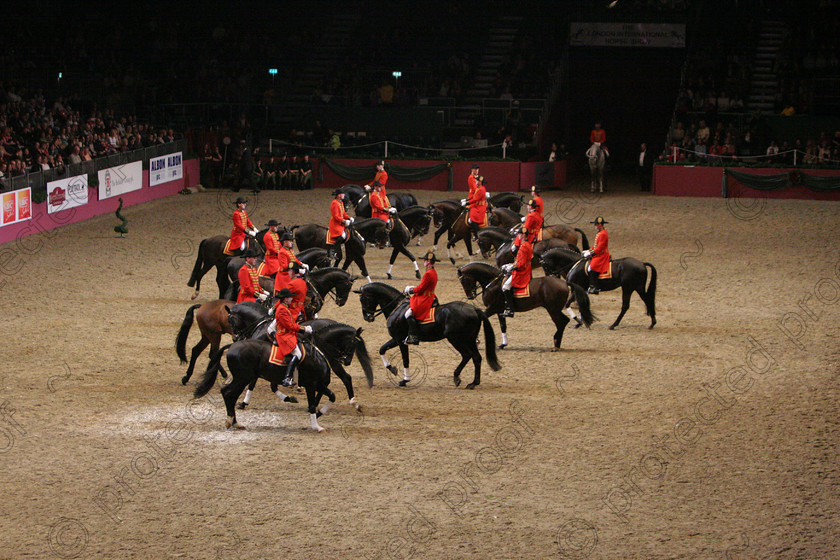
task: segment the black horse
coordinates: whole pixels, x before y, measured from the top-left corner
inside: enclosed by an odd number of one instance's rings
[[[345,194],[344,204],[346,209],[347,205],[354,207],[358,204],[361,198],[365,197],[367,193],[362,186],[354,184],[347,184],[337,189]]]
[[[330,267],[333,261],[328,256],[327,249],[313,247],[296,254],[296,257],[303,263],[309,266],[311,270]]]
[[[344,243],[337,245],[337,256],[333,266],[337,266],[344,257],[343,271],[347,269],[352,262],[359,267],[361,274],[371,281],[364,259],[366,248],[365,240],[355,231],[354,226],[347,227],[348,238]],[[295,237],[298,248],[301,252],[313,247],[327,249],[326,237],[328,229],[317,224],[293,225],[291,230],[296,232]]]
[[[555,248],[559,248],[580,254],[580,250],[574,245],[570,245],[566,242],[558,238],[549,238],[534,243],[533,247],[532,268],[538,268],[542,266],[540,256],[544,253]],[[500,268],[505,264],[513,263],[515,260],[515,254],[513,251],[513,242],[511,241],[500,246],[496,253],[496,266]]]
[[[489,204],[490,208],[508,208],[514,212],[519,213],[524,203],[523,195],[511,192],[503,192],[492,195],[489,200]]]
[[[351,377],[344,368],[352,363],[353,354],[356,355],[363,369],[369,387],[373,386],[373,372],[365,343],[361,336],[363,329],[354,327],[328,319],[318,319],[301,323],[313,327],[313,343],[323,351],[329,362],[332,370],[345,386],[350,404],[357,410],[361,410],[361,405],[356,401]],[[271,317],[260,307],[249,302],[236,305],[228,309],[228,321],[235,340],[249,338],[269,341],[267,330]],[[255,378],[249,385],[243,401],[237,406],[240,410],[245,409],[249,402],[256,383]],[[279,392],[276,383],[272,383],[271,390],[286,402],[295,402],[294,397],[289,397]]]
[[[215,383],[223,354],[227,349],[227,364],[232,377],[231,381],[221,389],[227,413],[226,428],[243,428],[236,420],[236,401],[244,389],[255,379],[262,378],[274,384],[279,383],[285,375],[285,366],[277,366],[269,362],[272,344],[266,340],[247,339],[238,341],[223,347],[211,357],[211,362],[194,392],[194,397],[199,398],[207,394]],[[323,395],[327,396],[331,402],[335,402],[335,396],[328,386],[330,382],[330,365],[324,354],[313,344],[303,340],[302,344],[305,355],[297,366],[299,385],[305,388],[312,429],[319,432],[325,431],[317,422],[318,412],[317,408]],[[286,397],[285,402],[293,402],[292,398]]]
[[[522,217],[519,213],[504,207],[498,207],[496,208],[488,209],[488,221],[489,225],[505,228],[511,228],[522,223]]]
[[[411,206],[419,205],[415,195],[408,193],[394,192],[387,195],[390,204],[399,212]],[[372,218],[372,212],[368,195],[359,199],[355,206],[355,216],[363,218]]]
[[[437,341],[446,338],[461,355],[461,360],[454,372],[454,382],[456,387],[461,384],[460,373],[469,361],[473,361],[475,371],[474,380],[465,387],[471,389],[480,384],[481,356],[476,343],[482,324],[484,328],[487,362],[494,371],[501,369],[497,359],[495,348],[495,334],[486,314],[474,306],[466,303],[457,301],[435,307],[434,323],[420,325],[419,333],[421,341]],[[405,386],[409,381],[409,355],[407,346],[402,342],[408,333],[407,321],[404,316],[408,305],[404,295],[394,287],[380,282],[373,282],[353,291],[360,294],[363,317],[371,323],[380,312],[387,316],[387,327],[391,339],[380,348],[379,353],[384,365],[392,374],[397,375],[396,367],[390,364],[385,356],[385,352],[394,347],[399,347],[404,367],[404,376],[398,385]]]
[[[652,264],[640,261],[631,257],[611,260],[612,278],[598,280],[598,288],[603,291],[610,291],[622,287],[622,304],[620,313],[614,322],[609,328],[613,330],[617,327],[628,309],[632,293],[637,292],[646,306],[646,313],[651,319],[651,325],[647,328],[652,329],[656,323],[655,301],[657,278],[657,271]],[[575,253],[561,249],[553,249],[543,254],[541,260],[545,273],[556,276],[565,276],[570,283],[575,283],[585,286],[589,283],[585,260]],[[646,290],[647,278],[647,267],[651,268],[650,282]]]
[[[418,238],[417,245],[421,245],[422,240],[422,236],[428,234],[430,226],[433,220],[435,209],[431,206],[427,206],[413,205],[398,212],[398,217],[405,225],[409,230],[411,239]]]
[[[201,241],[198,248],[196,260],[187,285],[196,289],[190,299],[196,299],[200,292],[200,284],[202,277],[214,267],[217,269],[216,282],[219,289],[219,298],[224,298],[230,285],[230,281],[227,271],[227,266],[231,256],[224,254],[224,249],[230,237],[222,235],[212,236]],[[259,237],[265,233],[260,232]]]
[[[542,307],[548,312],[556,328],[553,338],[554,344],[552,351],[560,350],[563,335],[570,318],[575,318],[587,328],[596,320],[590,309],[590,302],[585,289],[577,285],[555,277],[546,276],[531,278],[528,297],[515,297],[515,312],[527,311]],[[502,348],[507,345],[506,328],[506,318],[501,314],[505,309],[504,296],[502,292],[503,274],[501,270],[485,263],[470,263],[458,268],[458,278],[468,298],[473,299],[479,295],[479,288],[488,315],[497,314],[502,332]],[[575,300],[578,304],[580,312],[577,316],[570,306]]]
[[[391,272],[397,256],[401,253],[411,260],[414,265],[416,278],[420,280],[421,276],[416,259],[412,253],[407,249],[407,245],[410,243],[411,235],[407,226],[398,218],[392,219],[393,226],[389,233],[386,230],[384,221],[377,218],[361,220],[355,223],[356,230],[368,242],[381,239],[381,237],[384,233],[392,248],[387,275],[388,279],[392,279]]]
[[[498,251],[504,244],[509,242],[513,239],[508,229],[492,226],[479,229],[477,240],[477,244],[481,253],[483,258],[488,258]]]

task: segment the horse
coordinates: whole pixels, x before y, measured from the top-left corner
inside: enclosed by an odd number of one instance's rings
[[[455,221],[463,212],[464,208],[458,200],[446,200],[431,204],[434,209],[435,213],[434,217],[436,230],[434,235],[433,250],[436,251],[438,242],[440,238],[443,234],[448,232],[450,228]]]
[[[363,197],[367,194],[363,186],[352,184],[347,184],[337,189],[345,194],[344,204],[346,208],[350,204],[350,206],[355,207]]]
[[[224,255],[224,249],[230,237],[222,235],[217,235],[202,240],[199,245],[195,264],[187,284],[190,287],[195,287],[195,291],[191,297],[192,301],[198,297],[200,290],[200,282],[204,275],[215,266],[217,270],[216,282],[219,289],[219,298],[224,298],[230,284],[227,269],[227,265],[231,255]],[[259,247],[264,251],[263,237],[267,229],[259,231],[256,237]]]
[[[346,303],[354,281],[361,277],[355,276],[344,270],[334,267],[329,267],[309,271],[306,278],[312,286],[324,300],[334,292],[333,298],[336,304],[340,307]]]
[[[448,235],[448,239],[446,247],[449,260],[454,266],[455,260],[451,253],[451,249],[456,245],[458,241],[464,241],[471,261],[473,257],[472,236],[472,231],[467,221],[468,214],[468,210],[463,210],[460,216],[454,221],[449,230]],[[460,255],[456,251],[456,256]]]
[[[419,330],[420,341],[437,341],[446,338],[461,355],[461,360],[454,372],[454,383],[456,387],[461,384],[460,373],[471,359],[474,365],[474,379],[465,389],[473,389],[480,384],[481,356],[476,343],[480,328],[484,325],[486,360],[494,372],[500,369],[495,350],[495,334],[486,314],[474,306],[466,303],[457,301],[434,307],[434,322],[427,324],[421,324]],[[396,367],[390,364],[385,356],[385,352],[394,347],[399,347],[404,368],[404,375],[398,386],[405,386],[410,382],[409,373],[409,358],[408,347],[402,342],[408,333],[407,323],[404,315],[409,303],[400,291],[386,283],[374,282],[353,291],[359,294],[364,319],[371,323],[380,312],[387,317],[387,328],[391,339],[380,348],[379,353],[384,365],[395,376],[397,372]]]
[[[586,250],[590,248],[587,236],[584,231],[579,228],[573,228],[560,224],[555,225],[543,225],[541,232],[541,240],[556,238],[570,245],[577,247],[578,239],[577,234],[580,234],[580,242],[583,249]],[[514,236],[521,230],[522,224],[520,223],[513,226],[510,231],[512,237]]]
[[[411,235],[406,225],[398,218],[393,219],[393,226],[389,233],[385,228],[385,222],[377,218],[372,219],[367,219],[356,222],[355,227],[357,232],[370,242],[371,236],[377,238],[383,233],[386,235],[392,249],[391,256],[389,262],[389,268],[386,274],[388,279],[392,279],[391,271],[397,256],[401,253],[410,259],[414,265],[416,279],[421,278],[417,261],[413,254],[407,249],[407,245],[410,243]]]
[[[348,239],[337,246],[337,255],[333,266],[338,266],[342,258],[346,259],[341,269],[346,270],[352,262],[360,268],[361,274],[371,281],[364,259],[366,248],[365,240],[355,230],[354,226],[350,226],[346,228]],[[326,238],[328,229],[317,224],[293,225],[291,230],[296,231],[295,238],[298,249],[301,252],[313,247],[327,249]],[[346,249],[346,256],[343,254]]]
[[[483,258],[488,258],[498,251],[504,244],[510,242],[512,238],[508,229],[492,226],[479,229],[477,240],[477,244],[481,253]]]
[[[261,377],[272,383],[279,383],[284,377],[286,367],[274,365],[269,362],[272,345],[268,340],[247,339],[238,341],[220,348],[211,358],[211,362],[194,392],[194,398],[200,398],[207,394],[215,383],[223,354],[227,350],[227,364],[233,379],[221,389],[227,413],[225,428],[245,429],[237,423],[235,407],[238,397],[251,381]],[[301,344],[305,354],[297,366],[299,386],[305,387],[311,424],[311,428],[319,433],[325,431],[316,421],[319,415],[317,408],[323,395],[327,396],[331,402],[335,402],[335,395],[328,387],[330,380],[330,364],[319,348],[304,340]],[[293,398],[285,397],[283,402],[293,402]]]
[[[195,318],[201,333],[201,339],[192,349],[187,371],[181,380],[182,384],[186,385],[193,373],[198,356],[199,356],[209,344],[211,355],[218,350],[223,334],[233,334],[228,321],[228,314],[224,307],[234,305],[234,301],[220,299],[202,304],[194,304],[187,311],[184,319],[176,337],[176,353],[182,364],[187,363],[186,352],[186,343],[190,329]],[[227,378],[227,374],[222,367],[221,372],[223,377]]]
[[[610,291],[622,287],[622,304],[620,313],[609,329],[614,330],[619,324],[629,307],[630,300],[633,292],[637,292],[646,306],[646,313],[651,319],[650,330],[656,324],[655,301],[657,278],[657,272],[654,265],[629,257],[611,260],[611,278],[598,280],[598,287],[603,291]],[[560,249],[554,249],[542,255],[542,261],[545,273],[557,276],[565,275],[568,281],[587,286],[589,282],[584,259],[577,255],[571,254]],[[651,269],[650,282],[646,290],[647,278],[647,266]]]
[[[330,267],[333,261],[328,256],[327,249],[312,247],[296,254],[297,259],[301,262],[309,266],[311,270]]]
[[[507,208],[516,213],[519,213],[524,202],[523,196],[521,194],[510,192],[502,192],[491,196],[488,200],[490,208]]]
[[[579,249],[574,245],[570,245],[564,241],[558,238],[548,238],[533,244],[532,268],[538,268],[542,266],[540,256],[545,252],[555,248],[562,248],[580,254]],[[513,248],[513,242],[507,242],[499,248],[496,254],[496,266],[500,268],[504,265],[515,262],[515,255],[512,250]]]
[[[522,217],[519,213],[509,209],[510,208],[494,208],[488,210],[488,225],[506,228],[511,228],[522,223]]]
[[[413,205],[398,211],[398,217],[405,225],[409,230],[411,239],[418,237],[417,246],[421,246],[422,236],[428,234],[430,226],[434,216],[434,208],[430,206]]]
[[[387,195],[389,202],[398,212],[412,206],[418,205],[418,201],[414,195],[409,193],[394,192]],[[368,195],[360,198],[355,207],[355,216],[363,218],[372,218],[372,212]]]
[[[589,299],[585,289],[576,284],[554,277],[547,276],[530,279],[529,288],[529,295],[525,297],[515,297],[515,311],[528,311],[541,307],[545,308],[555,325],[556,331],[553,337],[554,343],[553,351],[560,350],[563,334],[570,319],[576,316],[570,306],[573,301],[577,301],[579,309],[580,322],[588,328],[596,319],[591,312]],[[502,332],[502,349],[507,345],[506,328],[506,319],[501,315],[505,308],[505,300],[502,292],[503,274],[501,270],[484,263],[470,263],[458,268],[458,278],[467,297],[472,300],[478,296],[478,285],[482,288],[482,299],[488,315],[497,314]]]
[[[365,343],[361,336],[363,329],[354,327],[328,319],[315,319],[301,324],[313,327],[313,340],[316,346],[324,352],[332,370],[345,386],[350,404],[357,410],[361,410],[361,405],[356,401],[351,378],[344,368],[352,363],[354,352],[362,366],[369,387],[373,387],[373,372]],[[270,341],[267,330],[271,318],[263,309],[250,303],[242,303],[228,309],[230,326],[236,340],[250,338]],[[243,401],[236,406],[241,410],[246,409],[256,382],[255,378],[247,389]],[[277,384],[273,383],[270,390],[282,398],[286,402],[296,402],[293,400],[286,401],[286,395],[279,394]]]
[[[596,192],[596,186],[601,194],[604,192],[604,170],[606,162],[606,152],[602,147],[600,143],[596,142],[586,151],[590,171],[591,185],[591,192]]]

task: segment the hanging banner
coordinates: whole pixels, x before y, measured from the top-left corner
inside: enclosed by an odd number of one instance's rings
[[[47,183],[47,210],[50,214],[72,208],[84,205],[88,203],[88,181],[87,174],[84,174]]]
[[[1,194],[0,203],[2,206],[2,215],[0,215],[0,225],[5,226],[18,222],[31,219],[32,215],[31,188],[27,188]]]
[[[151,187],[160,184],[183,178],[182,152],[177,152],[168,155],[150,159],[149,172],[149,183]]]
[[[99,188],[98,186],[98,199],[102,200],[137,190],[142,187],[143,178],[142,165],[141,161],[135,162],[98,171]]]
[[[686,24],[628,23],[582,22],[571,22],[570,27],[570,46],[639,47],[676,48],[685,48],[686,38]]]

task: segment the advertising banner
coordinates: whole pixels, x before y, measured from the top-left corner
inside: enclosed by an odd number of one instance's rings
[[[31,219],[32,215],[32,209],[31,188],[22,189],[2,194],[0,201],[2,204],[2,215],[0,215],[0,225],[4,226],[18,222]]]
[[[571,22],[570,27],[570,46],[639,47],[678,48],[684,48],[686,41],[686,24],[628,23],[582,22]]]
[[[168,155],[150,159],[149,174],[149,184],[152,186],[183,178],[182,152],[177,152]]]
[[[137,190],[141,189],[143,176],[142,169],[142,161],[135,162],[98,171],[99,188],[98,186],[98,199],[102,200]]]
[[[84,205],[88,203],[88,183],[87,174],[83,174],[47,183],[47,210],[50,214],[64,210]]]

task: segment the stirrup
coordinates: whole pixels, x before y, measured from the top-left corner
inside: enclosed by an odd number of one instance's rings
[[[403,343],[406,345],[419,345],[419,339],[420,338],[415,335],[409,335],[404,339]]]
[[[599,288],[595,287],[589,287],[587,291],[588,294],[599,294],[600,290]]]
[[[511,318],[515,316],[514,310],[507,308],[503,311],[502,316],[505,317]]]

